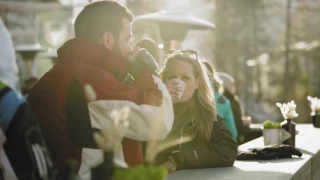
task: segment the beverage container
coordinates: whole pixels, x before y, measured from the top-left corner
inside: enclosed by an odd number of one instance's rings
[[[171,93],[172,100],[174,104],[175,103],[179,102],[181,98],[186,87],[186,85],[184,81],[180,79],[176,78],[175,79],[171,79],[166,83],[169,84],[173,84],[173,82],[179,84],[177,85],[179,88],[179,93],[176,97],[176,95],[172,95]]]

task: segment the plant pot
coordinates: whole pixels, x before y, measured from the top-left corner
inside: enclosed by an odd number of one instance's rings
[[[113,152],[104,152],[104,159],[103,163],[91,169],[91,179],[98,180],[111,180],[114,174],[115,166],[114,168],[113,159],[114,155]]]
[[[281,129],[263,129],[262,132],[263,130],[264,144],[265,146],[272,145],[280,145],[281,143]]]
[[[311,114],[312,118],[312,123],[314,127],[319,128],[320,128],[320,114],[318,113],[313,113]]]
[[[268,129],[262,128],[263,136],[264,140],[264,144],[265,146],[272,145],[278,145],[283,144],[281,143],[291,137],[291,136],[288,132],[281,128],[277,129]]]

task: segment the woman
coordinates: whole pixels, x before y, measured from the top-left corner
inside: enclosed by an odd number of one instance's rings
[[[206,61],[205,62],[201,62],[205,65],[209,79],[211,83],[214,93],[217,111],[218,115],[224,119],[225,124],[232,134],[233,138],[237,143],[238,133],[237,128],[235,122],[230,102],[225,96],[221,95],[222,94],[224,90],[222,84],[223,86],[223,83],[221,79],[216,75],[216,73],[215,69],[212,64]]]
[[[207,76],[197,58],[196,51],[188,51],[176,50],[169,53],[164,67],[160,73],[160,76],[167,86],[167,88],[172,97],[177,97],[180,89],[176,85],[174,81],[168,81],[177,78],[184,81],[186,87],[178,103],[174,103],[174,122],[172,130],[164,141],[167,141],[191,135],[194,139],[190,142],[178,145],[159,154],[157,158],[157,163],[162,164],[167,168],[170,173],[180,169],[197,168],[206,168],[228,166],[232,166],[237,156],[237,145],[233,139],[231,134],[228,129],[224,126],[223,121],[217,117],[215,106],[213,99],[214,97]]]

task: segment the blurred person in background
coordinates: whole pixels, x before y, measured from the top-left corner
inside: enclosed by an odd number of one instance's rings
[[[2,133],[0,139],[0,146],[3,146],[3,150],[0,155],[0,179],[7,178],[11,180],[18,179],[58,179],[57,173],[52,165],[52,163],[46,147],[45,141],[42,137],[36,120],[31,118],[30,110],[27,102],[24,97],[20,94],[19,89],[18,66],[17,68],[15,52],[10,34],[0,18],[0,128]],[[36,146],[37,150],[30,150]],[[12,174],[8,177],[9,172]],[[45,168],[46,172],[43,171]]]
[[[10,124],[16,115],[17,111],[21,104],[22,104],[26,101],[24,97],[18,92],[11,89],[5,82],[0,80],[0,128],[4,131],[2,132],[6,133],[8,128],[10,125]]]
[[[144,163],[142,149],[140,141],[149,141],[149,131],[155,120],[159,126],[160,133],[154,138],[163,139],[170,132],[173,122],[173,109],[170,95],[161,80],[156,74],[157,65],[153,57],[144,49],[131,49],[133,15],[130,10],[115,1],[97,1],[84,7],[74,22],[75,38],[67,41],[63,46],[58,49],[58,63],[37,82],[29,95],[28,100],[36,113],[53,158],[53,162],[62,175],[66,175],[68,158],[80,161],[79,174],[83,180],[91,179],[93,167],[99,166],[103,160],[103,151],[99,149],[93,137],[93,132],[99,132],[100,127],[98,122],[111,120],[110,114],[112,110],[127,107],[131,109],[128,119],[130,125],[122,142],[122,147],[118,147],[115,151],[115,158],[125,161],[130,166],[135,166]]]
[[[18,92],[13,90],[2,81],[0,81],[0,129],[4,133],[2,138],[6,139],[0,139],[0,147],[4,140],[5,141],[3,146],[6,155],[9,161],[6,165],[1,162],[3,160],[0,153],[0,170],[6,174],[10,168],[13,170],[18,179],[49,179],[54,180],[59,179],[58,173],[53,165],[44,139],[38,126],[38,123],[31,110],[30,107],[24,97]],[[0,173],[0,180],[1,178],[1,172]]]
[[[19,73],[18,67],[16,61],[15,51],[12,40],[11,36],[8,30],[0,17],[0,80],[4,81],[4,82],[14,90],[19,92],[19,82],[18,71]]]
[[[165,142],[186,137],[193,137],[191,142],[184,143],[168,149],[158,155],[157,160],[157,164],[162,164],[171,172],[181,169],[206,168],[232,166],[237,155],[237,145],[233,139],[231,134],[224,124],[222,119],[217,115],[213,92],[208,78],[203,66],[198,59],[195,51],[174,50],[168,54],[163,68],[160,73],[160,76],[165,83],[173,99],[176,99],[178,93],[182,93],[175,80],[183,81],[185,85],[185,89],[179,101],[173,104],[174,110],[174,122],[172,130],[166,138]]]
[[[34,77],[32,77],[28,79],[24,82],[24,85],[22,89],[22,94],[26,97],[27,97],[36,83],[37,83],[38,79]]]
[[[223,85],[224,89],[223,95],[228,98],[231,104],[231,106],[233,114],[237,128],[239,135],[238,139],[238,143],[241,144],[245,141],[245,137],[249,130],[249,126],[251,123],[251,117],[249,116],[244,116],[243,110],[238,96],[235,94],[236,92],[235,80],[232,76],[226,73],[222,72],[217,72],[217,74],[222,81],[223,81]]]
[[[160,49],[155,41],[149,38],[146,38],[142,39],[136,43],[135,47],[144,48],[154,57],[158,65],[159,66],[161,67],[162,66],[161,49]]]
[[[201,62],[206,66],[208,76],[212,87],[214,92],[214,96],[216,104],[218,115],[224,119],[225,124],[232,134],[233,138],[237,142],[238,137],[238,133],[233,114],[230,102],[226,97],[222,95],[223,91],[224,91],[223,86],[223,81],[219,78],[213,65],[213,64],[206,61],[203,61],[205,62]]]

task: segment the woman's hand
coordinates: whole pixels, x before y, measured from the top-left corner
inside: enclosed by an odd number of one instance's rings
[[[181,87],[179,87],[179,83],[175,81],[171,81],[167,83],[166,86],[171,96],[179,96],[179,95],[181,91]]]
[[[176,165],[171,161],[170,160],[166,161],[163,165],[168,171],[168,173],[172,173],[176,171],[177,170]]]
[[[166,86],[171,96],[173,101],[176,102],[178,102],[180,99],[183,93],[185,86],[184,82],[179,82],[182,80],[175,79],[171,79],[173,80],[169,80],[166,84]]]

